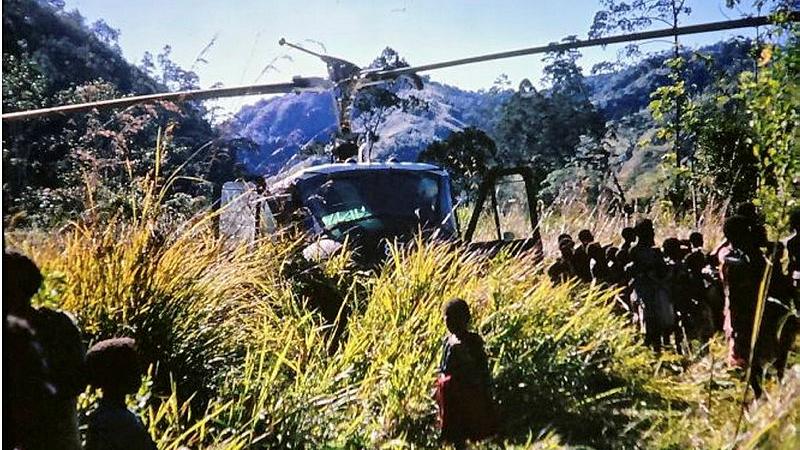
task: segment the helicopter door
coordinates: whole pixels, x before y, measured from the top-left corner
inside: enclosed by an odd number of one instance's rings
[[[256,232],[256,222],[258,204],[254,187],[251,183],[241,182],[227,182],[223,184],[220,202],[219,231],[220,235],[232,241],[242,243],[251,243],[255,240]]]
[[[481,184],[473,211],[468,224],[464,237],[470,249],[486,252],[493,255],[506,248],[513,254],[534,250],[535,259],[542,258],[542,245],[538,225],[538,218],[536,210],[537,191],[532,170],[526,167],[504,169],[496,169],[490,172]]]
[[[276,234],[278,229],[276,219],[269,206],[269,202],[264,199],[258,203],[258,227],[259,235],[267,235],[272,236]]]

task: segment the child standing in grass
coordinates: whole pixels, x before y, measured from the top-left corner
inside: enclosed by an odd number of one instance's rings
[[[483,341],[477,333],[469,331],[471,316],[467,303],[461,299],[452,299],[444,307],[444,317],[449,333],[445,338],[443,344],[443,353],[437,383],[436,397],[439,408],[439,421],[443,440],[454,445],[458,449],[466,448],[467,440],[477,441],[490,437],[496,432],[497,422],[490,390],[491,378]]]
[[[135,392],[140,384],[142,375],[137,353],[135,341],[129,338],[116,338],[102,341],[93,346],[87,354],[87,361],[90,383],[104,392],[98,408],[90,417],[85,450],[155,450],[156,446],[143,424],[137,416],[126,408],[126,396]]]

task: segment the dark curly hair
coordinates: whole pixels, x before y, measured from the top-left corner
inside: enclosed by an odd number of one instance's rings
[[[752,239],[752,221],[747,217],[740,215],[734,215],[726,220],[723,227],[724,236],[735,246],[744,245],[742,244],[749,243]]]
[[[594,241],[594,237],[590,230],[586,229],[582,229],[578,234],[578,238],[582,243],[586,243]]]
[[[458,332],[465,331],[471,319],[471,315],[468,304],[465,300],[459,298],[455,298],[448,301],[443,308],[446,324],[449,330],[454,333]]]
[[[3,294],[4,300],[9,300],[13,303],[10,306],[17,308],[24,306],[22,303],[29,302],[30,298],[39,290],[43,280],[40,270],[32,260],[23,254],[13,251],[5,251],[3,258]]]
[[[125,394],[135,392],[138,386],[142,372],[136,343],[134,339],[124,337],[104,340],[97,343],[90,348],[86,355],[86,367],[89,384],[102,389],[106,392],[111,391]]]
[[[631,242],[636,240],[637,236],[636,235],[636,230],[632,227],[624,227],[621,231],[621,235],[625,241]]]

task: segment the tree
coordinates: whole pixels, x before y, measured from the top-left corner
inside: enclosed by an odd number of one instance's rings
[[[681,17],[691,13],[691,9],[686,4],[686,0],[632,0],[628,1],[610,0],[601,0],[602,9],[596,13],[588,35],[592,38],[597,38],[618,32],[630,33],[644,29],[656,24],[663,24],[674,29],[678,27]],[[675,112],[672,127],[674,134],[674,144],[673,149],[676,156],[676,162],[679,167],[684,156],[683,151],[682,132],[680,124],[686,95],[673,95]],[[682,71],[685,66],[681,61],[680,48],[678,36],[674,34],[673,43],[673,60],[668,62],[672,75],[673,84],[677,86],[683,82],[684,78]],[[628,56],[640,53],[638,44],[632,44],[626,47],[626,52]],[[674,93],[686,92],[681,86]]]
[[[686,6],[686,0],[631,0],[627,1],[611,0],[600,0],[602,9],[595,14],[589,33],[590,38],[600,38],[617,32],[630,33],[642,30],[656,24],[662,24],[672,28],[676,28],[682,15],[689,15],[692,9]],[[628,54],[638,52],[638,46],[634,44],[628,46]],[[674,47],[678,46],[677,36],[674,37]]]
[[[782,11],[787,11],[796,10],[799,6],[797,0],[749,0],[749,3],[758,10],[762,10],[765,9],[774,13]],[[726,6],[729,8],[733,8],[742,3],[744,3],[740,0],[726,0]]]
[[[77,218],[87,211],[114,213],[138,193],[136,186],[148,174],[154,163],[154,148],[159,130],[170,130],[168,144],[163,146],[161,167],[167,175],[180,168],[180,176],[166,194],[168,199],[179,195],[197,200],[191,204],[208,204],[218,196],[218,184],[237,177],[236,152],[247,151],[245,146],[223,141],[206,119],[206,109],[198,102],[169,103],[165,102],[115,110],[106,110],[82,114],[60,115],[3,124],[3,167],[4,221],[18,213],[25,213],[27,223],[46,227]],[[4,0],[3,109],[10,111],[112,98],[132,93],[145,93],[165,89],[161,81],[176,88],[196,85],[198,76],[171,61],[168,49],[158,57],[159,81],[154,80],[141,70],[130,65],[108,45],[118,39],[118,33],[105,24],[86,25],[78,12],[67,14],[56,11],[44,2],[33,0]]]
[[[513,95],[503,108],[496,132],[502,162],[515,165],[533,164],[542,180],[551,171],[565,167],[568,163],[604,150],[599,142],[605,133],[605,120],[589,100],[582,71],[577,64],[579,54],[574,51],[553,52],[546,56],[545,79],[550,85],[546,92],[537,92],[530,83],[521,83],[520,90]]]
[[[429,145],[419,156],[419,160],[438,165],[446,169],[449,173],[456,193],[464,192],[469,196],[474,195],[489,169],[497,164],[497,149],[494,141],[483,131],[473,127],[468,127],[461,131],[455,132],[443,141],[436,141]]]
[[[706,179],[701,181],[707,193],[721,199],[725,199],[732,205],[753,200],[756,192],[758,177],[758,161],[753,152],[753,137],[749,125],[745,103],[734,96],[716,95],[700,105],[698,117],[702,119],[698,126],[696,147],[697,175]]]
[[[415,112],[427,109],[428,105],[424,100],[408,92],[410,88],[422,89],[422,81],[417,75],[402,77],[374,86],[359,89],[353,103],[355,125],[363,130],[363,134],[366,141],[366,159],[370,158],[374,144],[380,140],[380,130],[389,114],[396,111],[409,112]],[[369,69],[379,69],[384,70],[408,67],[408,63],[394,50],[388,47],[370,64]]]
[[[768,221],[778,230],[785,230],[787,223],[787,211],[798,205],[800,197],[800,129],[797,125],[800,121],[800,82],[797,75],[800,64],[800,33],[796,26],[788,31],[785,47],[768,46],[763,49],[759,63],[762,70],[757,78],[751,73],[743,74],[740,82],[742,99],[746,105],[746,110],[753,136],[752,143],[753,152],[758,161],[758,177],[757,200],[766,213]]]
[[[91,32],[102,42],[107,46],[114,50],[116,53],[121,54],[121,50],[119,46],[119,41],[120,31],[112,27],[102,19],[99,19],[92,24],[90,28]]]
[[[171,91],[191,90],[199,88],[199,76],[193,71],[184,69],[171,59],[172,49],[170,45],[165,45],[162,50],[156,57],[156,63],[153,62],[153,56],[148,52],[144,53],[140,66],[148,75],[166,87]]]
[[[551,94],[561,96],[575,103],[582,103],[587,101],[589,97],[582,71],[577,62],[581,55],[576,49],[566,49],[547,53],[543,59],[546,64],[543,70],[543,81],[549,85]],[[566,43],[576,42],[577,37],[573,35],[565,38],[562,41]],[[533,86],[525,86],[528,91]]]

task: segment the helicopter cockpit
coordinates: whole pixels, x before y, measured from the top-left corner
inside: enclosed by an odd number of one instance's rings
[[[439,233],[447,237],[455,236],[456,230],[452,209],[449,178],[446,172],[432,165],[413,163],[387,163],[383,164],[336,164],[313,168],[293,181],[299,201],[309,210],[319,229],[332,239],[341,240],[348,234],[358,230],[362,234],[390,235],[396,236],[414,232],[420,229]]]
[[[451,193],[449,176],[445,170],[429,163],[337,163],[311,167],[272,185],[262,193],[257,193],[255,187],[240,183],[227,183],[222,200],[224,207],[220,219],[220,230],[223,234],[250,241],[259,236],[298,226],[313,241],[325,241],[337,247],[347,241],[357,248],[358,259],[368,264],[384,259],[387,242],[407,242],[420,232],[424,237],[448,240],[457,239],[458,233]]]

